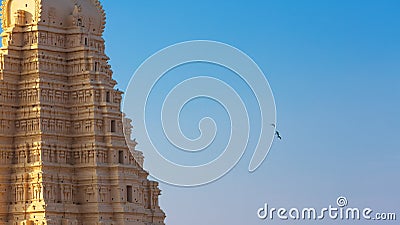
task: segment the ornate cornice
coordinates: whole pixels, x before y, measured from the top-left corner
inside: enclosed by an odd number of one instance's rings
[[[105,28],[106,22],[106,14],[100,1],[98,0],[91,0],[92,3],[96,6],[100,13],[102,18],[100,19],[102,19],[101,26],[101,31],[103,32]]]
[[[1,11],[1,15],[0,17],[2,21],[2,26],[3,30],[7,29],[10,25],[11,19],[12,19],[12,15],[8,15],[9,4],[14,0],[2,0]],[[101,31],[103,32],[105,28],[106,20],[106,15],[101,3],[99,0],[90,0],[90,1],[98,10],[101,16]],[[41,22],[42,5],[42,1],[44,0],[35,0],[35,8],[36,6],[35,13],[35,21]]]

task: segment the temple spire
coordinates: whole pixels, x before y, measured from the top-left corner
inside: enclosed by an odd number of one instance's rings
[[[117,82],[113,79],[102,35],[105,22],[105,14],[98,0],[4,0],[2,8],[3,44],[0,53],[0,224],[15,225],[112,225],[163,225],[165,216],[158,204],[159,190],[158,183],[147,179],[148,173],[142,168],[143,156],[135,148],[137,143],[129,138],[125,139],[121,106],[122,92],[114,88]]]

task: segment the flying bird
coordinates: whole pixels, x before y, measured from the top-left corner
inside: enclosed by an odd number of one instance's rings
[[[279,131],[276,130],[275,133],[276,137],[281,140],[282,138],[280,135]],[[275,129],[276,127],[276,125],[275,124],[271,124],[271,127],[272,125]]]
[[[279,131],[276,131],[275,134],[277,137],[277,138],[281,140],[282,138],[280,135]]]

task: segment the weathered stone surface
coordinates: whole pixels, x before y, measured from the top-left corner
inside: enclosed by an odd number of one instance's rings
[[[123,121],[120,106],[122,93],[114,88],[116,83],[112,78],[112,73],[104,50],[105,46],[102,36],[105,24],[105,14],[98,0],[4,0],[2,7],[2,47],[0,51],[0,225],[120,225],[124,224],[145,225],[163,224],[165,216],[158,204],[159,189],[157,183],[147,179],[148,173],[142,169],[143,155],[135,149],[136,141],[132,140],[125,141],[122,122],[131,123],[127,118]]]

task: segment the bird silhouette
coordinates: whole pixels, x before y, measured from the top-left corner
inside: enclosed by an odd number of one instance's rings
[[[277,138],[281,140],[282,138],[280,135],[279,131],[275,131],[275,136],[276,134]]]
[[[281,140],[282,138],[280,135],[279,131],[276,130],[275,133],[276,137]],[[275,129],[276,127],[276,125],[275,124],[271,124],[271,127],[272,125]]]

